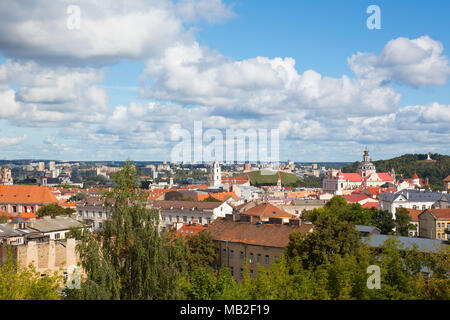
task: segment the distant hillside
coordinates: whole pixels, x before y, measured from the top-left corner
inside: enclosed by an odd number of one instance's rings
[[[301,187],[322,187],[322,179],[311,176],[304,179],[301,179],[294,174],[279,171],[281,179],[282,186]],[[249,176],[251,185],[257,186],[272,185],[276,185],[278,178],[278,172],[270,175],[262,175],[260,171],[253,171],[244,174]],[[243,176],[241,173],[237,176]]]
[[[450,156],[437,154],[431,154],[432,161],[427,161],[427,154],[408,154],[388,160],[380,160],[372,162],[375,164],[377,172],[389,172],[393,167],[396,173],[404,178],[411,178],[416,172],[419,177],[424,179],[428,177],[432,188],[438,190],[442,189],[442,179],[443,179],[450,174]],[[361,162],[358,161],[342,168],[342,172],[355,172]]]

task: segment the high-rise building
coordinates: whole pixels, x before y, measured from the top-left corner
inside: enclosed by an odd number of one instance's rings
[[[53,171],[55,167],[55,161],[50,161],[49,164],[49,171]]]
[[[38,165],[38,171],[45,171],[45,163],[43,162],[39,162]]]

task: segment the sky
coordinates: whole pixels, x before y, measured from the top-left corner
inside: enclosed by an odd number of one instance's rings
[[[430,153],[450,154],[450,65],[449,61],[450,35],[450,2],[442,0],[423,1],[305,0],[261,1],[195,0],[73,0],[67,1],[19,0],[0,4],[0,159],[131,160],[148,161],[174,160],[174,151],[187,133],[194,135],[194,123],[201,121],[206,141],[220,142],[219,135],[226,137],[226,130],[254,130],[279,131],[279,160],[310,161],[360,161],[364,147],[368,148],[373,159],[387,159],[407,153]],[[366,22],[374,13],[366,11],[371,4],[380,8],[380,29],[369,29]],[[207,140],[208,132],[217,139]]]

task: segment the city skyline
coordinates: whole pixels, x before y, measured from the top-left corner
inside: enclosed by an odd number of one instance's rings
[[[311,162],[358,162],[363,149],[367,146],[374,160],[388,159],[409,153],[450,155],[450,94],[448,49],[450,45],[450,23],[446,17],[450,4],[441,2],[379,1],[322,1],[318,2],[298,1],[273,2],[204,0],[200,1],[105,1],[98,3],[82,0],[50,3],[43,1],[24,1],[0,4],[0,145],[3,159],[62,159],[70,161],[169,161],[176,142],[171,138],[182,130],[193,131],[194,121],[202,120],[205,129],[224,131],[228,129],[280,129],[280,161]],[[368,29],[366,22],[370,16],[366,9],[371,5],[378,5],[381,13],[381,29]]]

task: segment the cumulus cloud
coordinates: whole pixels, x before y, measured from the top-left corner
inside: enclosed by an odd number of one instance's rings
[[[357,76],[363,78],[372,79],[380,82],[394,80],[398,82],[413,86],[434,85],[442,85],[446,84],[450,73],[450,67],[449,60],[447,56],[442,55],[444,49],[442,43],[434,40],[427,36],[423,36],[416,39],[410,39],[402,37],[389,41],[383,49],[380,55],[377,56],[372,53],[358,53],[349,58],[348,62],[350,67]]]
[[[209,1],[182,1],[177,5],[168,0],[112,0],[100,1],[82,0],[74,1],[66,0],[54,2],[43,0],[26,0],[10,2],[1,1],[0,6],[0,51],[9,57],[31,59],[48,63],[81,64],[91,63],[103,65],[113,63],[123,59],[142,59],[159,53],[167,47],[176,42],[193,36],[183,26],[184,20],[206,20],[210,22],[223,19],[231,15],[231,10],[219,0]],[[80,10],[80,28],[68,28],[68,21],[72,21],[74,13],[67,10],[70,5],[76,5]]]
[[[306,70],[300,75],[295,68],[295,60],[291,58],[274,58],[258,57],[239,61],[235,61],[199,45],[196,41],[190,44],[180,44],[166,49],[164,56],[147,60],[144,76],[152,78],[152,84],[144,87],[141,93],[145,97],[175,101],[187,104],[196,104],[244,109],[248,112],[267,115],[290,111],[309,109],[319,113],[327,113],[330,109],[351,114],[376,114],[390,112],[396,108],[401,95],[390,88],[360,78],[353,79],[346,76],[339,78],[326,77],[313,70]]]
[[[8,147],[21,144],[22,143],[28,138],[26,134],[25,134],[21,137],[0,137],[0,147]]]

